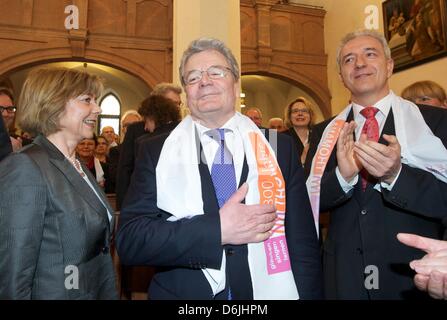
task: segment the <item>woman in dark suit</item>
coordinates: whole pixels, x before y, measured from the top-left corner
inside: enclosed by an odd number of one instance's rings
[[[288,129],[288,130],[283,133],[290,135],[293,139],[295,145],[299,152],[301,163],[305,170],[306,178],[310,172],[307,170],[306,162],[312,160],[312,157],[307,157],[309,149],[309,145],[313,122],[313,113],[311,104],[305,97],[298,97],[287,106],[285,110],[285,123]]]
[[[75,147],[83,138],[92,138],[100,109],[96,102],[103,88],[102,82],[96,77],[80,71],[65,69],[43,69],[30,72],[21,92],[19,123],[22,129],[37,135],[33,143],[16,153],[11,154],[0,163],[0,184],[3,188],[0,197],[0,299],[117,299],[113,266],[109,250],[112,210],[108,203],[105,195],[90,173],[75,157]]]

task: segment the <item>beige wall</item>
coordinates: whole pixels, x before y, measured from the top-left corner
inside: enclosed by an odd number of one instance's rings
[[[212,37],[222,40],[231,50],[240,65],[240,5],[239,0],[211,1],[209,0],[174,0],[173,47],[173,82],[180,85],[180,81],[178,71],[182,55],[184,51],[188,46],[191,41],[200,37]],[[183,114],[188,113],[184,107]],[[220,20],[219,17],[226,17]],[[184,97],[182,101],[187,101]]]
[[[345,34],[356,29],[364,28],[364,21],[367,15],[364,12],[366,6],[371,5],[377,5],[380,13],[379,22],[379,31],[383,33],[382,0],[325,0],[324,3],[316,0],[312,2],[316,5],[323,5],[327,13],[325,20],[325,49],[328,56],[328,81],[329,89],[332,95],[332,113],[335,114],[342,110],[349,100],[349,93],[344,87],[339,78],[335,60],[335,54],[338,42]],[[447,58],[443,58],[438,60],[396,73],[391,78],[391,88],[396,94],[400,94],[403,88],[416,81],[429,79],[438,83],[447,90],[447,79],[446,75],[447,67]],[[312,1],[307,1],[310,5]]]
[[[263,125],[267,127],[269,118],[279,117],[284,119],[284,110],[287,105],[298,97],[303,96],[309,100],[312,103],[314,112],[315,122],[318,122],[324,120],[321,110],[317,107],[318,105],[312,97],[304,91],[284,81],[274,78],[256,75],[246,75],[242,77],[242,88],[246,96],[245,100],[246,108],[242,109],[243,114],[250,107],[257,107],[262,110],[263,118]]]

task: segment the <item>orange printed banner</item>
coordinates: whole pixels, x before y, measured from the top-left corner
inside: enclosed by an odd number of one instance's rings
[[[267,260],[267,267],[268,275],[291,270],[290,259],[288,251],[285,232],[286,195],[285,182],[275,158],[271,153],[270,150],[258,133],[252,132],[249,135],[251,144],[253,148],[257,164],[258,174],[258,186],[260,198],[260,204],[271,204],[276,206],[277,212],[277,216],[274,227],[272,229],[272,234],[270,238],[264,241],[264,247]]]
[[[307,183],[309,196],[310,200],[315,223],[318,231],[320,198],[321,181],[325,168],[336,143],[341,130],[345,122],[344,120],[335,120],[327,132],[322,138],[312,162],[311,173]]]

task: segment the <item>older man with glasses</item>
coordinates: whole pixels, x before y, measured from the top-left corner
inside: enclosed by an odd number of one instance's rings
[[[236,59],[224,43],[215,39],[202,38],[193,41],[183,55],[179,72],[191,115],[182,120],[173,131],[142,142],[135,165],[135,172],[121,210],[120,225],[116,240],[120,261],[128,265],[146,265],[158,267],[149,288],[149,298],[154,299],[213,299],[217,300],[286,299],[318,299],[322,297],[320,256],[316,232],[297,152],[293,147],[290,137],[274,133],[267,136],[248,118],[235,110],[240,91],[240,72]]]

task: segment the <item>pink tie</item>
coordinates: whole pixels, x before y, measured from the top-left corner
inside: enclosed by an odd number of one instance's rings
[[[376,113],[380,110],[372,106],[368,106],[359,112],[366,118],[366,120],[362,129],[362,134],[367,134],[367,140],[369,140],[377,142],[379,139],[379,126],[377,121],[375,117]],[[366,189],[368,178],[368,172],[364,169],[361,170],[362,182],[362,190],[365,191]]]

